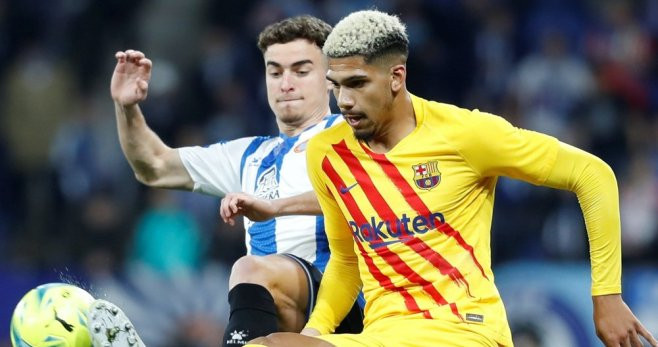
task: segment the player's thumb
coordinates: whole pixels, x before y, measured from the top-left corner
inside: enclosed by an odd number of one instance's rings
[[[140,78],[138,78],[136,82],[138,87],[142,92],[146,93],[146,92],[148,89],[148,82]]]

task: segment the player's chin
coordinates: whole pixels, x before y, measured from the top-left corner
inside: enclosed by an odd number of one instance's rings
[[[286,108],[282,110],[281,110],[278,115],[278,119],[282,122],[286,124],[295,124],[303,120],[304,116],[302,112],[299,110],[295,108],[295,109],[290,108]]]
[[[353,130],[354,136],[357,140],[364,141],[370,141],[374,136],[374,131],[373,129],[365,128],[358,129],[353,127]]]

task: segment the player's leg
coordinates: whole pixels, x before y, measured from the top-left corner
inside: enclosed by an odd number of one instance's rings
[[[264,337],[260,337],[249,342],[247,347],[253,345],[257,346],[278,347],[303,346],[308,347],[331,347],[335,345],[320,339],[293,333],[276,333]]]
[[[280,331],[299,332],[304,326],[306,319],[306,311],[308,304],[309,283],[304,269],[290,257],[279,255],[269,255],[267,256],[246,256],[239,259],[233,266],[229,282],[229,295],[230,315],[223,342],[223,346],[242,345],[246,340]]]
[[[287,256],[296,262],[304,271],[307,277],[308,283],[308,299],[309,299],[306,311],[305,321],[308,319],[315,305],[316,298],[319,291],[320,284],[323,275],[319,268],[305,260],[290,254],[282,254],[282,256]],[[356,334],[362,332],[363,328],[363,310],[356,301],[352,308],[336,329],[335,333],[345,334],[344,333]]]
[[[87,319],[87,324],[92,340],[93,347],[143,347],[145,346],[139,337],[129,319],[119,307],[105,300],[96,300],[90,306]]]

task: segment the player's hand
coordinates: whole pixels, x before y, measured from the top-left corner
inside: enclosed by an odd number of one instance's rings
[[[134,105],[146,99],[149,83],[151,76],[152,63],[142,52],[133,50],[128,50],[124,52],[120,51],[115,54],[117,62],[111,81],[111,95],[114,101],[120,105],[125,107]]]
[[[268,220],[276,216],[277,210],[276,206],[272,201],[258,198],[252,195],[244,193],[229,193],[222,199],[220,207],[220,215],[223,221],[231,226],[235,225],[235,217],[242,215],[255,222]]]
[[[653,347],[658,347],[658,342],[634,315],[618,293],[614,295],[593,296],[594,312],[594,318],[597,335],[606,346],[625,346],[643,347],[640,336],[644,337]]]
[[[304,328],[300,333],[300,334],[308,336],[317,336],[321,335],[319,331],[313,328]]]

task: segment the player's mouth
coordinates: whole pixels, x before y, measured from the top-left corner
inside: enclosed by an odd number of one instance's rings
[[[286,98],[282,98],[277,100],[277,102],[282,103],[290,103],[300,101],[304,99],[301,97],[297,97],[291,98],[293,97],[288,97]]]
[[[353,127],[357,127],[366,117],[364,115],[360,114],[344,114],[343,116],[348,124]]]

